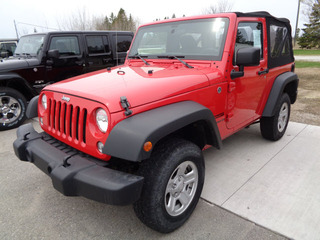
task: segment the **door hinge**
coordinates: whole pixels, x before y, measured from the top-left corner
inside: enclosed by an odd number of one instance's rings
[[[226,116],[226,120],[224,121],[229,122],[230,120],[234,115],[233,113],[232,113],[228,113]]]

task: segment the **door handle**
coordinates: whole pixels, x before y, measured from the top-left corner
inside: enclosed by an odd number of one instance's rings
[[[84,61],[80,60],[81,61],[75,61],[76,64],[80,66],[84,64]]]
[[[103,63],[104,64],[110,63],[108,62],[112,59],[104,58],[102,59]]]
[[[268,69],[264,69],[258,72],[258,75],[266,74],[269,73],[269,69],[267,68]]]

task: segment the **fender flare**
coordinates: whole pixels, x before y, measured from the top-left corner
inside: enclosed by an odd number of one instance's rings
[[[5,72],[7,73],[1,73],[0,76],[0,80],[9,80],[16,79],[20,79],[25,81],[19,74],[15,73]]]
[[[294,94],[289,96],[293,105],[294,101],[295,102],[297,95],[297,89],[299,80],[297,75],[295,73],[291,72],[287,72],[280,75],[275,79],[267,101],[264,110],[262,114],[262,117],[271,117],[275,115],[275,107],[285,89],[288,84],[295,83],[294,88]]]
[[[212,112],[207,108],[200,104],[192,101],[185,101],[164,106],[132,116],[118,123],[111,131],[106,141],[102,152],[111,156],[135,162],[149,158],[152,151],[146,152],[143,150],[143,146],[146,141],[151,141],[154,147],[158,141],[172,133],[188,125],[201,120],[205,121],[209,128],[209,140],[210,144],[220,149],[222,145],[222,143],[218,127]]]
[[[38,95],[34,97],[30,100],[30,101],[27,108],[26,113],[27,118],[29,119],[34,118],[38,116],[38,107],[39,95]]]
[[[6,82],[5,86],[13,88],[22,93],[27,99],[28,101],[28,95],[33,97],[34,96],[38,94],[35,91],[23,77],[16,73],[6,72],[8,73],[1,73],[0,76],[0,81],[6,81]],[[12,86],[11,82],[16,80],[20,82],[21,83],[21,87],[19,88]],[[23,92],[20,90],[24,89],[28,91],[28,93]]]

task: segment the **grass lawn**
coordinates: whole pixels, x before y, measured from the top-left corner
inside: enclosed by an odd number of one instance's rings
[[[315,50],[303,49],[295,49],[294,51],[294,55],[320,55],[320,49]]]
[[[313,62],[299,61],[295,61],[295,64],[296,68],[320,68],[320,62]]]

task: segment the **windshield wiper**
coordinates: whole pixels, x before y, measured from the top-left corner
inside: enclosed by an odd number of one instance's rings
[[[184,61],[179,58],[184,58],[184,56],[174,56],[168,55],[170,56],[166,56],[160,55],[162,56],[156,56],[159,58],[165,58],[172,59],[176,59],[186,66],[186,67],[191,68],[195,68]]]
[[[128,56],[130,58],[138,58],[142,60],[146,65],[151,65],[143,58],[147,58],[147,56],[142,56],[138,54],[134,54],[136,55]]]

